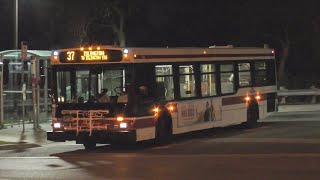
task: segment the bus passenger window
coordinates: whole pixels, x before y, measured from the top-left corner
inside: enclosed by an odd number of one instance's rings
[[[251,84],[251,76],[250,67],[250,63],[240,63],[238,64],[239,72],[239,86],[242,87],[250,86]]]
[[[224,65],[220,65],[221,88],[221,93],[223,94],[227,94],[234,93],[234,71],[233,64],[222,64]]]
[[[173,74],[172,65],[156,65],[155,68],[156,79],[157,85],[156,93],[159,100],[170,100],[174,99],[174,93]]]
[[[213,64],[202,64],[201,66],[200,64],[201,78],[201,93],[203,97],[209,96],[213,96],[217,95],[216,86],[216,80],[215,69],[215,65]]]
[[[183,66],[179,66],[179,72],[180,90],[180,97],[183,98],[195,97],[196,96],[195,83],[194,66],[192,65],[181,65]]]

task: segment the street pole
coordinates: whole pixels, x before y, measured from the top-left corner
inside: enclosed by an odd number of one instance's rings
[[[0,72],[1,70],[0,75],[0,114],[1,112],[0,119],[0,129],[3,128],[4,124],[4,109],[3,104],[4,106],[3,99],[4,98],[3,91],[3,65],[2,56],[0,56]]]
[[[38,128],[39,124],[38,125],[39,113],[38,103],[37,94],[38,96],[37,89],[37,72],[36,74],[37,68],[37,60],[35,56],[32,56],[31,59],[31,66],[32,84],[32,96],[33,114],[33,128],[36,129]]]
[[[18,0],[14,0],[14,49],[18,49]]]
[[[40,112],[40,88],[39,84],[40,78],[40,70],[39,72],[40,67],[39,58],[36,58],[36,74],[35,72],[36,76],[36,101],[37,105],[36,107],[37,115],[36,113],[37,118],[36,121],[37,119],[36,124],[36,128],[39,128]]]
[[[27,43],[25,42],[21,42],[21,72],[21,76],[22,92],[22,118],[23,130],[24,133],[25,129],[25,109],[26,93],[26,87],[25,78],[24,65],[27,60]]]
[[[45,59],[43,60],[44,64],[43,62],[44,73],[45,81],[44,86],[43,90],[44,88],[44,100],[45,112],[45,117],[47,122],[48,118],[47,120],[48,116],[48,69],[47,65],[48,67],[47,59]]]

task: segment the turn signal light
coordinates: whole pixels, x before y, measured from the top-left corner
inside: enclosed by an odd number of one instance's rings
[[[169,111],[173,112],[174,111],[174,107],[175,106],[171,105],[168,107]]]
[[[124,118],[120,116],[118,118],[117,116],[117,121],[121,122],[122,120],[123,122]]]
[[[159,111],[159,108],[157,107],[152,110],[152,111],[156,113],[160,112]]]

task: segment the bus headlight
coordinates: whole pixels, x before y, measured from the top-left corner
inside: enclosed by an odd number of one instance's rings
[[[120,123],[120,128],[127,128],[127,123]]]
[[[57,129],[61,128],[61,123],[53,123],[53,127]]]

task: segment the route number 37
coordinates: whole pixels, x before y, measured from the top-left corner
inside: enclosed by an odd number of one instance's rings
[[[73,51],[68,51],[67,54],[67,60],[69,61],[73,61],[74,59],[75,52]]]

